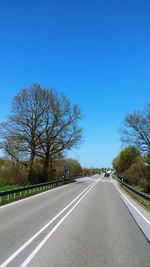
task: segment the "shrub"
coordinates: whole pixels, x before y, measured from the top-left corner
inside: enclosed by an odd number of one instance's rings
[[[150,166],[145,166],[144,171],[144,175],[143,179],[141,179],[140,183],[142,187],[143,187],[145,192],[149,193],[150,191]]]
[[[130,168],[123,173],[123,176],[128,179],[128,183],[132,185],[137,185],[141,186],[144,190],[146,192],[150,192],[150,166],[145,166],[144,163],[140,162],[138,163],[136,163],[132,164]]]
[[[11,185],[16,184],[22,186],[28,184],[27,173],[27,172],[26,168],[19,164],[13,164],[11,161],[7,160],[3,160],[3,163],[0,168],[0,185]]]
[[[140,163],[133,163],[128,170],[126,170],[123,174],[124,177],[127,178],[129,184],[137,185],[140,184],[141,179],[145,178],[144,177],[144,170],[145,166],[143,162],[138,162]]]
[[[118,156],[113,160],[113,166],[116,170],[118,174],[122,174],[123,173],[127,170],[133,165],[131,164],[143,162],[143,160],[141,156],[140,151],[133,146],[129,146],[122,150]]]

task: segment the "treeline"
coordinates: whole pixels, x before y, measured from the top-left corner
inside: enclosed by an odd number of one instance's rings
[[[0,186],[7,185],[16,185],[23,186],[31,184],[28,178],[28,172],[25,166],[21,164],[17,163],[15,163],[12,161],[8,159],[0,158]],[[51,176],[51,171],[49,174],[48,172],[48,177],[53,177],[50,179],[62,179],[74,177],[79,177],[91,175],[98,173],[100,173],[101,169],[87,168],[83,168],[77,160],[66,158],[56,160],[53,164],[53,176]],[[44,180],[41,178],[43,174],[43,164],[41,160],[36,160],[34,163],[34,175],[32,178],[32,182],[33,184]],[[65,169],[64,171],[65,166],[69,166],[69,172],[65,174]]]
[[[141,111],[136,111],[132,114],[127,115],[124,120],[123,126],[120,130],[121,140],[126,146],[113,161],[113,167],[117,170],[118,175],[125,177],[126,181],[130,184],[139,186],[143,188],[145,192],[150,192],[150,105],[148,105]]]

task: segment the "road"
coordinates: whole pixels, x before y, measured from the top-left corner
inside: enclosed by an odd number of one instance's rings
[[[105,178],[101,175],[95,175],[95,176],[78,179],[75,183],[69,184],[12,204],[0,207],[0,266],[23,267],[27,266],[32,267],[65,267],[69,266],[78,267],[82,266],[95,267],[150,267],[150,246],[148,241],[136,223],[131,214],[122,200],[119,193],[110,178]]]

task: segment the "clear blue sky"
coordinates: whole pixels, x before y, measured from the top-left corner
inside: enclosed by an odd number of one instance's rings
[[[150,102],[150,1],[126,0],[81,1],[49,0],[0,0],[0,121],[3,121],[9,114],[11,101],[20,89],[24,88],[37,81],[43,86],[56,88],[61,91],[75,103],[77,103],[82,107],[84,114],[84,118],[81,123],[84,130],[85,142],[81,145],[80,150],[72,151],[69,156],[79,159],[82,165],[90,167],[110,166],[113,158],[117,155],[121,147],[120,138],[117,131],[126,114],[130,113],[135,109],[140,109],[146,104]]]

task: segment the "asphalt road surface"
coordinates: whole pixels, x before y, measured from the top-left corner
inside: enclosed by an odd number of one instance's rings
[[[21,201],[6,206],[0,207],[0,266],[25,267],[25,266],[36,267],[46,267],[50,266],[57,267],[78,267],[82,266],[95,267],[150,267],[150,244],[138,226],[122,200],[119,193],[110,179],[96,174],[95,176],[78,179],[75,183],[66,185]]]

